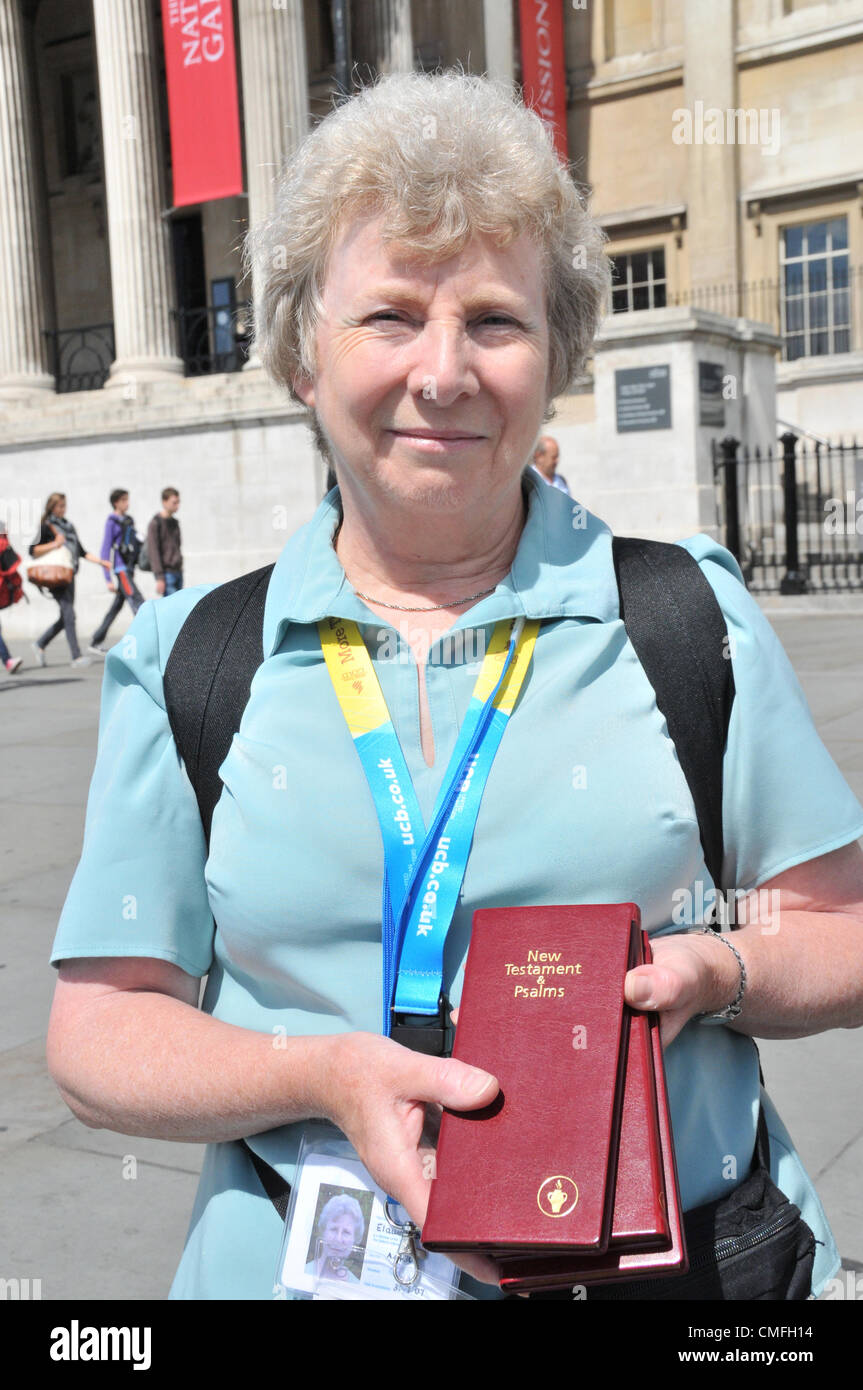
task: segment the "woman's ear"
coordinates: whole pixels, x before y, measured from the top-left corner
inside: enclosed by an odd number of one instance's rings
[[[312,380],[308,375],[296,375],[292,380],[292,384],[294,392],[305,405],[310,409],[314,407],[315,401],[314,389]]]

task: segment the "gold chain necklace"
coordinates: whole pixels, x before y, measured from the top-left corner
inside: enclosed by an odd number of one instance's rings
[[[497,586],[495,586],[455,601],[448,602],[437,605],[420,607],[416,606],[407,606],[381,601],[359,591],[354,590],[357,597],[381,607],[407,612],[430,612],[463,605],[470,602],[492,594]]]

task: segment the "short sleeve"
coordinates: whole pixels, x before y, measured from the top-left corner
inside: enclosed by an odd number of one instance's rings
[[[206,975],[212,961],[214,925],[205,882],[206,844],[195,795],[176,748],[166,714],[162,684],[163,663],[186,615],[210,585],[144,604],[122,639],[109,652],[105,660],[96,762],[89,791],[82,853],[63,908],[52,951],[52,964],[71,957],[149,956],[173,962],[195,977]]]
[[[729,551],[703,534],[680,542],[699,563],[719,602],[726,620],[735,686],[723,772],[724,887],[748,891],[793,866],[835,850],[863,836],[863,809],[819,736],[798,679],[776,633],[744,583],[738,564]]]
[[[53,535],[50,533],[46,523],[42,522],[40,525],[40,529],[38,534],[29,546],[29,553],[32,558],[36,558],[34,552],[37,546],[46,543],[46,539],[52,539]],[[48,534],[46,538],[46,531]]]

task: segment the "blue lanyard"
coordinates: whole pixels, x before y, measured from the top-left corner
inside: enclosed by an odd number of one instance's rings
[[[528,668],[539,627],[538,621],[503,621],[496,626],[434,808],[430,829],[426,831],[410,774],[372,664],[358,627],[348,620],[329,618],[318,624],[327,667],[373,795],[383,840],[382,931],[383,965],[382,1032],[389,1036],[393,1012],[427,1016],[437,1014],[442,986],[444,946],[461,889],[484,789],[498,748]]]

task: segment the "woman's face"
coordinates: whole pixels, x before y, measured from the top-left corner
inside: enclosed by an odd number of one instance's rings
[[[317,328],[315,376],[296,380],[297,393],[316,413],[332,447],[340,484],[373,504],[383,501],[456,511],[513,487],[530,457],[547,403],[548,337],[540,250],[525,237],[499,249],[488,237],[476,238],[458,255],[438,265],[425,265],[381,241],[382,218],[350,223],[333,248],[323,293],[324,313]]]
[[[64,517],[66,512],[67,503],[65,498],[62,498],[55,503],[52,514],[56,515],[60,517]]]
[[[355,1232],[354,1222],[348,1214],[343,1213],[328,1220],[324,1230],[322,1238],[325,1254],[328,1258],[345,1259],[353,1248]]]

